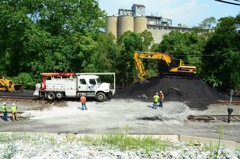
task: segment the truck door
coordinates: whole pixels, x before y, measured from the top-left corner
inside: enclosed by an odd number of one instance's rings
[[[96,80],[95,78],[91,78],[89,79],[89,83],[88,87],[89,91],[95,91],[97,89],[97,85]]]
[[[81,76],[78,80],[78,91],[85,91],[83,92],[88,91],[88,87],[87,82],[85,78],[81,78]]]

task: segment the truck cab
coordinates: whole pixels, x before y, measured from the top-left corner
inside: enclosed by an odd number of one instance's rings
[[[113,95],[113,91],[112,93],[110,83],[102,83],[99,77],[100,76],[94,75],[81,75],[77,77],[78,79],[77,86],[78,92],[79,94],[84,93],[85,93],[87,97],[94,97],[99,101],[103,101],[105,97],[109,98]]]

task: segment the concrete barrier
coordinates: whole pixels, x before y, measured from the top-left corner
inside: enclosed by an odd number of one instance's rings
[[[196,137],[190,136],[180,135],[179,140],[180,141],[187,143],[191,143],[196,144],[200,143],[205,144],[213,144],[211,145],[215,146],[219,144],[219,139],[206,138],[200,137]],[[220,138],[220,145],[224,147],[235,149],[240,149],[240,143],[233,141],[225,140],[221,140]]]

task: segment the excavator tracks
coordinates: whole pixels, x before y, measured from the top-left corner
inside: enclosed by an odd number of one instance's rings
[[[207,122],[220,122],[218,121],[229,122],[227,121],[232,122],[240,122],[240,115],[230,115],[230,119],[228,115],[190,115],[186,118],[191,121]]]

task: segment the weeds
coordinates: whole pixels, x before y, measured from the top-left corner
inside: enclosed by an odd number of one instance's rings
[[[147,154],[151,151],[161,151],[167,149],[165,148],[169,146],[172,144],[168,141],[163,141],[157,138],[153,138],[153,137],[149,135],[150,136],[138,137],[134,137],[129,135],[123,134],[119,132],[114,132],[106,135],[102,135],[102,136],[98,143],[102,145],[109,145],[117,147],[123,150],[134,150],[143,149]]]
[[[219,135],[218,142],[216,152],[214,158],[215,159],[217,159],[220,147],[221,141],[221,139],[224,133],[224,129],[223,125],[219,127],[218,132],[218,137]]]
[[[5,150],[0,150],[4,152],[3,157],[5,159],[11,159],[14,155],[16,152],[16,145],[15,147],[14,143],[12,143],[9,145],[8,146]]]

